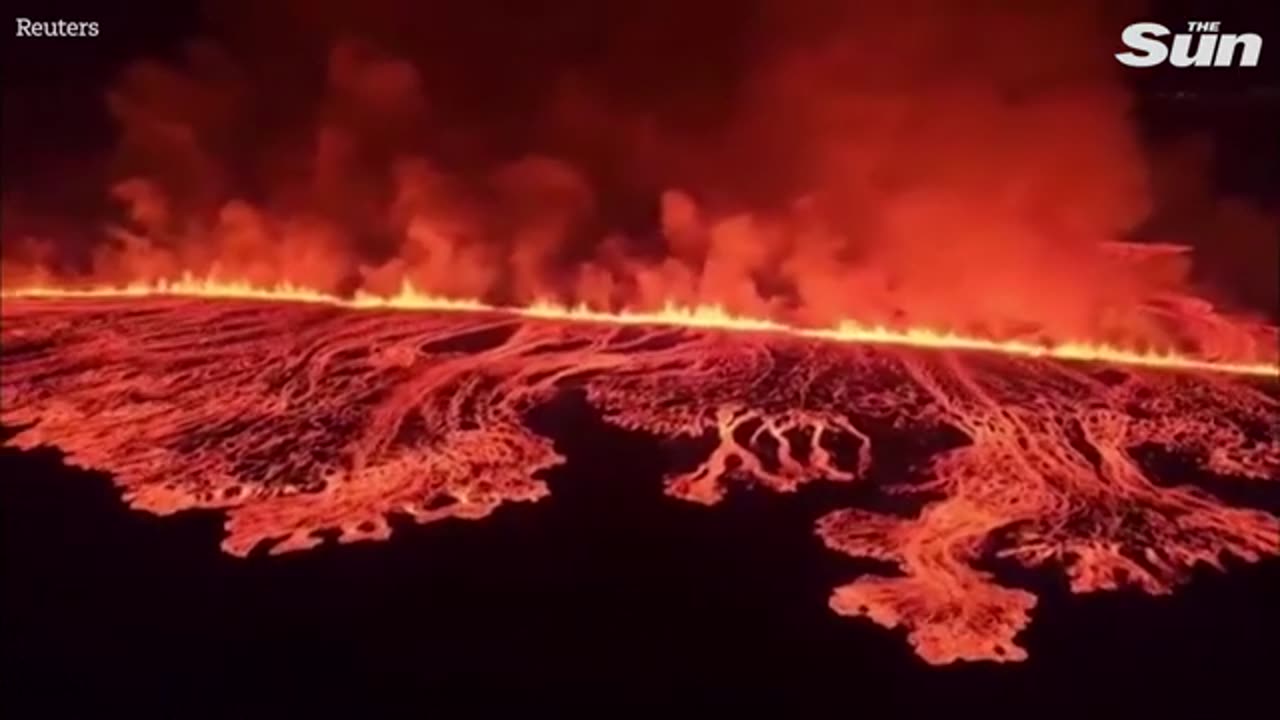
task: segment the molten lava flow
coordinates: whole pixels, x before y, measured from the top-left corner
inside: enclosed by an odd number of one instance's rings
[[[817,534],[836,552],[893,563],[897,574],[858,576],[832,593],[832,609],[905,630],[917,653],[928,662],[1023,659],[1016,637],[1029,621],[1035,595],[1003,584],[987,564],[993,560],[1063,568],[1077,593],[1131,586],[1153,593],[1170,592],[1199,562],[1220,568],[1226,555],[1250,561],[1280,552],[1280,517],[1230,504],[1207,491],[1198,480],[1280,489],[1280,388],[1273,379],[1201,371],[1179,360],[1182,372],[1065,361],[1071,354],[1007,352],[1003,343],[944,349],[906,334],[887,344],[816,342],[811,338],[865,339],[708,315],[604,316],[544,306],[511,312],[426,298],[344,301],[291,287],[261,295],[247,288],[181,286],[48,299],[8,299],[3,306],[2,423],[21,428],[10,442],[22,448],[56,444],[76,464],[110,471],[132,507],[163,514],[204,506],[226,511],[225,551],[240,556],[263,544],[273,553],[312,548],[326,531],[337,531],[339,542],[387,538],[392,512],[428,522],[447,517],[481,518],[506,501],[536,501],[549,493],[538,472],[565,462],[549,440],[526,428],[524,416],[565,389],[578,388],[609,423],[670,441],[694,438],[711,447],[692,467],[673,468],[664,485],[670,496],[709,505],[744,483],[786,493],[814,480],[867,484],[887,502],[832,511],[817,521]],[[696,324],[771,332],[711,333]],[[403,306],[468,312],[397,312]]]
[[[498,308],[474,299],[459,299],[421,293],[406,282],[396,295],[383,296],[360,292],[350,299],[287,283],[264,287],[245,283],[187,277],[174,281],[84,288],[30,287],[4,293],[9,298],[107,298],[165,296],[319,303],[358,309],[401,309],[447,311],[500,311],[528,317],[588,322],[641,325],[663,325],[736,331],[779,333],[834,342],[885,344],[927,348],[984,351],[1019,356],[1105,362],[1151,367],[1280,377],[1280,363],[1252,360],[1209,360],[1168,351],[1135,351],[1101,343],[1071,342],[1048,345],[1015,340],[995,340],[923,328],[895,329],[862,325],[853,321],[844,321],[831,328],[799,328],[770,320],[732,314],[717,306],[682,307],[670,304],[657,311],[601,312],[582,305],[572,307],[546,302],[515,308]]]

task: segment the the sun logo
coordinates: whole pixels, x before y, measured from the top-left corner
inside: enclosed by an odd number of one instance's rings
[[[1254,67],[1258,65],[1263,39],[1256,33],[1234,34],[1218,34],[1220,22],[1188,21],[1188,33],[1173,34],[1171,50],[1160,38],[1170,34],[1170,29],[1158,23],[1150,22],[1133,23],[1124,29],[1121,38],[1124,45],[1134,51],[1117,54],[1116,59],[1123,64],[1132,67],[1152,67],[1167,62],[1176,67],[1229,67],[1235,65],[1242,67]],[[1238,64],[1236,60],[1237,49],[1241,50]],[[1193,39],[1195,43],[1194,54],[1192,50]]]

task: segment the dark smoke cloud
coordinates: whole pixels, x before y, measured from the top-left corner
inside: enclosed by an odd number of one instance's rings
[[[127,68],[107,95],[120,134],[110,191],[124,213],[92,252],[91,273],[100,279],[138,280],[192,271],[263,282],[290,281],[338,291],[394,292],[405,280],[426,291],[516,303],[548,298],[610,307],[703,302],[815,324],[846,317],[1008,333],[1039,332],[1061,337],[1162,338],[1168,333],[1146,307],[1190,287],[1186,261],[1176,253],[1134,264],[1115,250],[1164,201],[1133,121],[1131,98],[1112,58],[1119,27],[1133,8],[1112,3],[907,2],[903,3],[781,2],[509,3],[475,0],[467,3],[217,3],[208,10],[206,38],[191,44],[180,62],[141,61]],[[1265,253],[1274,218],[1201,189],[1196,194],[1194,218],[1170,216],[1162,238],[1207,246],[1216,233],[1236,233]],[[46,266],[49,258],[5,233],[6,275]],[[1274,280],[1252,299],[1274,299]],[[1229,252],[1214,266],[1230,274]]]
[[[1257,198],[1238,193],[1225,193],[1218,190],[1214,181],[1216,148],[1213,139],[1202,134],[1187,134],[1159,144],[1151,150],[1154,211],[1138,232],[1191,247],[1196,255],[1193,278],[1201,293],[1213,296],[1238,307],[1255,308],[1270,315],[1272,322],[1280,321],[1280,239],[1280,192],[1270,198]]]

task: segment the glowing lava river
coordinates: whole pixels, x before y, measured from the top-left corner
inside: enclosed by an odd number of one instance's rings
[[[1280,384],[1266,366],[1214,367],[1037,352],[989,352],[985,347],[922,347],[931,343],[824,342],[822,337],[747,326],[735,330],[649,322],[576,322],[535,312],[412,310],[244,298],[89,297],[8,298],[3,302],[2,423],[20,430],[9,443],[22,448],[55,445],[75,464],[111,472],[130,506],[162,515],[192,508],[219,508],[226,513],[224,551],[241,557],[260,545],[275,553],[308,549],[333,532],[341,542],[388,538],[392,513],[428,522],[445,518],[481,518],[509,501],[553,501],[539,475],[568,459],[524,423],[528,413],[566,391],[581,392],[608,423],[665,440],[697,442],[701,454],[683,467],[672,461],[664,491],[675,499],[713,505],[728,492],[794,492],[811,482],[865,483],[909,510],[842,508],[816,519],[815,531],[832,551],[882,561],[889,572],[853,577],[829,596],[833,611],[904,629],[917,654],[929,663],[1026,658],[1015,637],[1028,624],[1037,596],[1000,581],[990,562],[1061,569],[1077,593],[1132,586],[1153,594],[1168,593],[1199,563],[1220,567],[1228,556],[1248,561],[1280,553],[1280,517],[1221,498],[1215,485],[1276,487],[1280,477]]]

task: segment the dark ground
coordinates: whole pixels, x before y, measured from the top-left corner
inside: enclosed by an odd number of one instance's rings
[[[533,505],[506,505],[486,520],[398,526],[392,540],[241,560],[219,552],[220,516],[198,511],[164,519],[126,509],[104,475],[65,469],[55,451],[0,450],[0,525],[3,529],[3,602],[4,718],[55,717],[74,707],[153,711],[172,718],[202,714],[295,716],[314,706],[331,711],[349,706],[361,716],[385,704],[424,716],[442,710],[507,706],[527,712],[534,702],[585,703],[602,696],[631,705],[673,700],[739,704],[775,701],[791,715],[810,705],[854,716],[886,707],[904,711],[1023,709],[1040,717],[1074,708],[1202,709],[1224,718],[1243,703],[1274,700],[1280,628],[1280,560],[1203,574],[1169,598],[1129,591],[1072,597],[1052,572],[1018,578],[1042,594],[1031,625],[1019,638],[1032,654],[1025,664],[928,666],[912,655],[901,633],[834,615],[825,605],[829,590],[866,567],[823,548],[811,531],[813,519],[858,491],[819,483],[790,496],[740,491],[715,508],[695,506],[660,495],[661,450],[651,440],[603,426],[584,405],[568,399],[536,419],[571,461],[548,475],[553,496]]]

